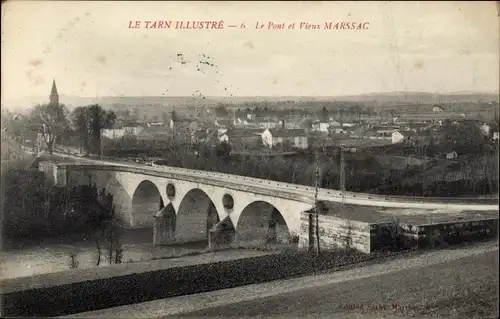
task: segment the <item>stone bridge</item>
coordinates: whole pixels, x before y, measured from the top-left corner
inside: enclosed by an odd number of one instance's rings
[[[273,239],[280,241],[287,241],[299,235],[301,213],[313,207],[315,187],[284,183],[235,175],[163,166],[150,166],[126,163],[92,161],[86,159],[87,164],[41,162],[40,167],[58,186],[95,185],[100,189],[104,188],[113,195],[116,211],[126,226],[133,227],[150,227],[157,223],[155,238],[158,243],[185,242],[207,240],[211,228],[231,229],[235,232],[235,241],[259,241]],[[415,208],[422,209],[458,209],[487,210],[498,209],[498,205],[486,200],[473,202],[454,199],[433,199],[425,198],[386,196],[346,192],[343,199],[339,190],[319,189],[318,200],[334,201],[366,206]]]

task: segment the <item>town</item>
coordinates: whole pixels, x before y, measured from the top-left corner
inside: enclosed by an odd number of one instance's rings
[[[102,144],[97,150],[82,144],[81,134],[74,130],[67,130],[54,137],[54,149],[71,149],[79,153],[96,158],[117,158],[151,165],[154,161],[167,162],[171,165],[230,173],[314,186],[314,166],[320,162],[320,186],[339,190],[341,159],[345,162],[343,168],[346,179],[344,186],[346,190],[392,195],[435,196],[439,197],[460,196],[464,197],[495,196],[497,191],[498,102],[492,100],[452,111],[448,109],[456,106],[430,104],[421,106],[417,115],[405,106],[374,107],[355,102],[299,102],[295,101],[267,102],[244,102],[237,104],[220,104],[199,106],[173,107],[168,112],[163,107],[146,105],[134,107],[110,106],[108,111],[113,113],[113,121],[101,129]],[[14,128],[12,136],[36,153],[47,147],[41,133],[25,130],[21,134]],[[54,80],[52,92],[58,94]],[[6,113],[4,119],[13,118]]]
[[[166,318],[181,317],[425,318],[498,318],[499,92],[498,92],[498,13],[494,3],[403,3],[398,2],[142,2],[141,4],[43,2],[3,2],[2,31],[0,317]],[[218,29],[201,36],[189,29]]]
[[[450,112],[445,105],[425,105],[420,107],[418,115],[401,107],[374,107],[355,102],[298,102],[294,101],[270,102],[263,101],[201,106],[178,106],[167,112],[164,108],[146,105],[126,108],[117,105],[108,108],[114,119],[99,131],[102,142],[97,149],[83,143],[81,133],[71,128],[55,136],[51,151],[69,149],[83,155],[98,158],[116,158],[151,165],[156,161],[175,166],[223,172],[307,185],[315,185],[314,175],[316,164],[320,165],[320,187],[378,194],[447,197],[453,196],[470,197],[497,195],[498,117],[498,101],[481,102],[462,112],[454,110]],[[36,153],[48,147],[42,133],[17,127],[11,130],[8,125],[21,125],[21,114],[17,121],[7,121],[14,116],[4,113],[6,137],[13,138]],[[58,97],[57,88],[54,80],[51,94]],[[345,174],[345,181],[341,181],[341,174]]]

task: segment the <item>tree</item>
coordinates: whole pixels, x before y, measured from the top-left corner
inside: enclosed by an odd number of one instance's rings
[[[68,124],[66,116],[67,114],[67,108],[62,104],[55,104],[51,103],[49,104],[36,105],[31,111],[29,119],[32,126],[36,127],[47,145],[47,150],[51,155],[53,151],[53,145],[56,137],[66,131]]]
[[[343,105],[339,107],[338,112],[338,117],[337,121],[342,124],[344,123],[344,117],[346,113],[346,110],[344,106]]]
[[[374,110],[370,107],[367,107],[365,110],[365,113],[368,118],[369,121],[374,114]]]
[[[218,157],[222,157],[229,156],[231,151],[231,148],[230,144],[226,142],[222,142],[216,146],[216,154]]]
[[[357,115],[358,122],[361,121],[361,118],[364,112],[362,111],[364,111],[362,106],[358,104],[355,104],[352,108],[353,115]]]
[[[215,110],[216,117],[223,118],[228,116],[229,112],[226,107],[222,105],[218,105]]]
[[[393,122],[394,122],[394,119],[397,115],[398,114],[396,110],[391,108],[391,109],[388,110],[388,113],[390,117],[390,121]]]
[[[5,136],[11,139],[21,143],[27,138],[31,138],[29,134],[31,130],[27,117],[20,114],[16,114],[2,109],[1,112],[1,119],[2,137]]]
[[[76,108],[72,113],[72,123],[76,132],[80,137],[82,142],[82,146],[88,153],[97,154],[101,148],[101,130],[110,127],[116,122],[116,114],[112,111],[107,111],[97,104],[88,106]]]
[[[321,113],[321,119],[325,121],[328,120],[329,116],[328,115],[328,111],[326,107],[327,106],[323,106]]]

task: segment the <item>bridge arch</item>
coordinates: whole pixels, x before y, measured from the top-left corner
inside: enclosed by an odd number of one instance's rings
[[[209,230],[215,226],[220,221],[219,214],[213,201],[204,191],[198,188],[194,188],[187,192],[181,200],[177,213],[175,238],[176,242],[187,242],[208,241]]]
[[[281,212],[273,205],[265,201],[256,201],[247,205],[242,211],[237,222],[235,242],[238,244],[247,245],[256,245],[282,243],[291,243],[291,236],[289,228]]]
[[[162,197],[158,188],[154,183],[148,180],[144,180],[139,183],[134,192],[132,197],[131,214],[131,226],[138,227],[148,227],[153,225],[154,215],[160,211],[165,206]]]

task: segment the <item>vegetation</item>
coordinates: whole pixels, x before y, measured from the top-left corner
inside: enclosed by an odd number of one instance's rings
[[[52,154],[54,144],[56,137],[60,135],[67,130],[68,126],[67,113],[66,107],[62,104],[54,104],[50,103],[48,104],[36,105],[31,111],[29,118],[30,127],[32,127],[40,133],[46,145],[48,153]]]
[[[346,166],[346,189],[350,191],[394,195],[435,196],[439,197],[456,196],[477,196],[497,193],[497,184],[498,176],[495,152],[483,152],[469,155],[465,154],[453,161],[440,160],[425,166],[407,167],[400,169],[393,169],[384,166],[369,153],[345,154]],[[249,154],[227,156],[229,147],[222,143],[213,148],[205,144],[193,148],[177,146],[168,141],[144,142],[130,144],[129,140],[124,140],[122,148],[119,141],[113,141],[114,148],[106,148],[105,152],[108,156],[133,157],[162,157],[156,164],[233,174],[312,186],[315,186],[315,164],[313,151],[304,152],[289,156],[273,156],[265,157]],[[340,166],[339,150],[330,150],[320,155],[320,187],[339,190]],[[441,166],[441,173],[435,172]],[[468,172],[466,176],[462,172]]]
[[[2,237],[9,243],[38,241],[48,238],[101,236],[109,241],[109,237],[102,235],[118,222],[114,215],[114,210],[112,196],[103,191],[99,192],[95,186],[81,186],[70,189],[50,186],[46,183],[43,173],[36,170],[22,168],[10,167],[10,169],[2,170],[2,198],[1,205]]]
[[[74,129],[75,135],[80,141],[80,145],[87,153],[94,154],[99,154],[101,149],[101,137],[102,129],[108,128],[112,126],[117,118],[114,112],[103,110],[101,106],[95,104],[89,106],[76,108],[71,115],[72,120],[71,121]]]

